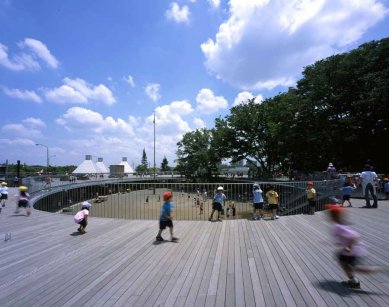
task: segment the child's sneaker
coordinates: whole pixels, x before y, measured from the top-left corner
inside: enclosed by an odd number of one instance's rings
[[[360,282],[358,280],[354,281],[353,280],[349,280],[347,281],[343,281],[341,284],[344,286],[348,288],[359,289],[360,287]]]
[[[223,220],[220,218],[219,217],[217,221],[221,222]]]
[[[156,239],[156,241],[164,241],[163,237],[161,236],[157,236]]]
[[[178,238],[177,237],[173,237],[172,236],[171,241],[174,242],[178,241]]]
[[[279,219],[279,216],[277,215],[276,214],[275,219]]]
[[[207,220],[211,222],[212,220],[212,218],[210,218]]]

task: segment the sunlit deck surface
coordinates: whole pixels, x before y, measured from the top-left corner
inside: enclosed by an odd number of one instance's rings
[[[2,236],[0,243],[0,306],[389,306],[389,273],[379,273],[372,275],[360,275],[362,290],[351,290],[343,288],[339,283],[346,278],[334,259],[334,247],[331,242],[328,223],[323,212],[313,216],[305,215],[283,217],[275,221],[228,220],[221,222],[175,221],[175,233],[180,239],[179,243],[166,242],[154,244],[159,222],[152,220],[122,220],[93,218],[93,207],[87,235],[78,235],[71,216],[34,211],[31,217],[13,214],[14,204],[10,200],[0,216],[0,232]],[[354,207],[349,209],[349,216],[355,228],[359,230],[369,251],[367,263],[379,265],[389,265],[389,201],[380,201],[378,209],[358,209],[364,202],[353,199]],[[11,231],[12,240],[5,242],[3,235]],[[164,236],[169,238],[166,230]]]

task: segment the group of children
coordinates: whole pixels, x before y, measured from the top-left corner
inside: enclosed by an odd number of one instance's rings
[[[333,222],[333,229],[332,233],[338,248],[336,252],[339,263],[349,280],[342,282],[345,287],[352,288],[360,288],[360,282],[355,276],[355,272],[369,273],[387,269],[371,266],[363,265],[361,261],[362,257],[366,255],[366,250],[360,239],[360,234],[346,224],[345,211],[342,204],[326,205],[327,211],[331,221]],[[173,196],[172,192],[168,191],[163,194],[163,202],[159,219],[159,230],[155,241],[164,241],[162,234],[163,230],[169,228],[171,242],[178,242],[178,238],[174,236],[173,231],[174,228],[173,223]],[[263,209],[264,201],[263,192],[260,187],[256,182],[253,186],[253,218],[256,220],[263,218]],[[81,226],[77,229],[81,233],[86,233],[85,229],[88,223],[89,210],[92,205],[86,201],[82,203],[82,208],[74,217],[74,221]],[[217,211],[219,220],[223,205],[227,198],[224,193],[224,189],[220,185],[213,199],[212,210],[209,220],[211,221],[214,213]],[[273,185],[269,190],[264,194],[272,211],[272,219],[276,219],[278,206],[279,197]],[[316,193],[312,182],[308,182],[306,191],[309,205],[312,209],[311,214],[314,214],[314,207],[316,204]],[[347,196],[349,189],[345,189],[344,195]],[[343,203],[348,200],[345,196]]]
[[[260,187],[258,183],[254,183],[253,188],[253,220],[259,220],[264,217],[264,201],[263,192]],[[271,219],[274,220],[280,218],[277,214],[279,201],[279,195],[276,191],[274,185],[271,185],[269,189],[265,194],[268,204],[269,208],[271,211]]]

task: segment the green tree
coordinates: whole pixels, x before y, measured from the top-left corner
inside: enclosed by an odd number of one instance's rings
[[[148,164],[147,155],[145,149],[143,149],[141,163],[140,165],[136,166],[136,169],[135,169],[137,173],[144,173],[148,171]]]
[[[211,179],[213,176],[218,174],[218,165],[220,164],[221,160],[219,153],[214,147],[212,143],[213,139],[213,131],[206,129],[198,129],[188,133],[186,133],[181,141],[177,143],[178,147],[177,154],[177,162],[176,171],[177,171],[189,178],[206,178]]]
[[[170,170],[170,167],[168,165],[168,161],[165,155],[164,157],[161,164],[161,171],[165,172]]]

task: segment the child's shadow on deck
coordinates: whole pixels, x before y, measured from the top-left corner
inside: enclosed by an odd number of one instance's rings
[[[153,241],[153,243],[151,244],[156,245],[160,245],[166,243],[179,243],[176,241],[164,240],[162,241]]]
[[[335,293],[341,296],[348,296],[354,293],[359,294],[372,295],[389,296],[389,295],[384,293],[380,292],[367,291],[362,289],[358,289],[348,288],[344,286],[339,282],[334,280],[322,280],[324,281],[319,281],[315,283],[318,287],[329,292]]]
[[[83,234],[77,231],[74,232],[69,235],[72,236],[78,236],[83,235]]]

